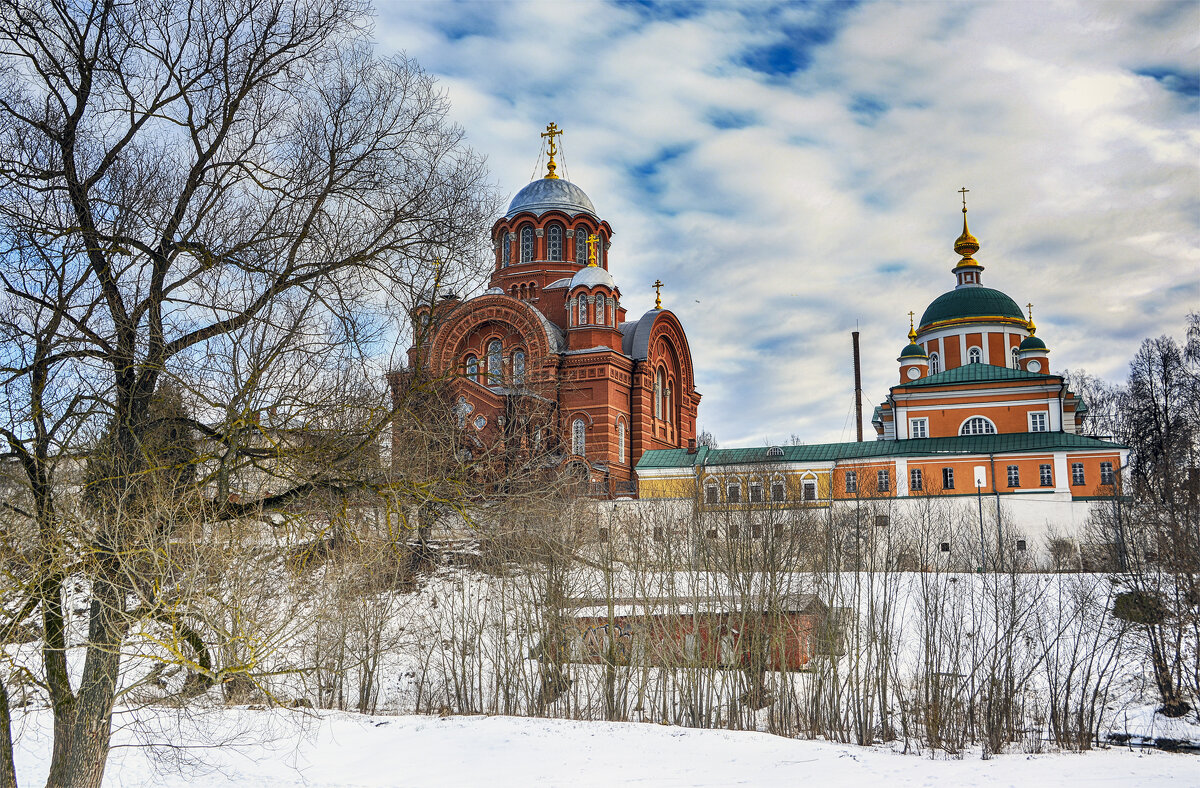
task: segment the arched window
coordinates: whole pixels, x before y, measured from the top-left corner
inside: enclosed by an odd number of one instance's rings
[[[654,386],[654,408],[655,418],[661,419],[663,415],[664,374],[661,368],[657,371]]]
[[[527,225],[520,230],[521,246],[521,263],[534,261],[534,231],[531,226]]]
[[[473,355],[471,355],[466,358],[465,367],[465,373],[467,378],[473,381],[478,381],[479,369],[478,359]]]
[[[970,435],[996,434],[996,429],[994,424],[989,420],[981,416],[974,416],[965,421],[960,429],[960,435]]]
[[[585,266],[588,262],[588,247],[587,242],[589,233],[586,228],[580,227],[575,230],[575,242],[576,262]]]
[[[487,367],[488,385],[496,386],[501,384],[502,380],[502,343],[497,338],[489,342],[488,347]]]
[[[982,351],[979,347],[971,347],[968,351],[968,363],[973,364],[978,363],[982,363],[983,358]]]
[[[672,423],[672,416],[674,405],[672,398],[672,385],[667,385],[664,392],[664,415],[667,423]]]
[[[602,294],[600,294],[595,297],[595,324],[605,325],[606,303],[606,297]]]
[[[626,426],[624,421],[618,422],[618,462],[625,463],[625,458]]]
[[[940,356],[935,352],[929,354],[929,366],[930,374],[936,374],[941,371]]]
[[[1017,346],[1013,346],[1010,351],[1012,366],[1013,369],[1019,369],[1019,349]]]
[[[525,381],[525,375],[526,357],[524,351],[518,350],[513,354],[512,365],[512,374],[514,386],[523,386]]]
[[[581,295],[578,300],[578,325],[586,325],[588,321],[587,309],[588,299],[586,295]]]
[[[572,429],[572,453],[581,456],[585,455],[585,434],[586,426],[583,419],[578,418],[573,422]]]
[[[607,324],[614,327],[616,326],[617,301],[615,297],[609,299],[609,312]]]
[[[562,253],[563,231],[562,226],[556,223],[551,223],[547,229],[546,237],[547,239],[547,256],[550,261],[562,261]]]
[[[501,249],[502,267],[508,267],[511,263],[511,245],[510,238],[508,233],[503,233],[501,237]]]

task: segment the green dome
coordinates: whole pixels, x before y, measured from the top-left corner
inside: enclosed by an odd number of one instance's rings
[[[932,302],[921,317],[920,326],[922,330],[934,324],[956,319],[998,317],[1018,321],[1025,324],[1025,319],[1018,305],[1007,295],[997,290],[984,287],[963,287],[944,293]]]
[[[1047,349],[1046,344],[1038,337],[1032,335],[1025,338],[1019,346],[1019,351],[1032,350],[1043,350]]]
[[[907,358],[916,358],[927,359],[928,357],[923,348],[914,343],[909,343],[902,351],[900,355],[900,359]]]

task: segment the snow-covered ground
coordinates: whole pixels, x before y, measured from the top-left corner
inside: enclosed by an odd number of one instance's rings
[[[166,748],[124,746],[113,749],[104,784],[109,788],[171,788],[187,786],[255,788],[339,788],[487,786],[491,788],[649,786],[664,788],[735,786],[911,786],[1200,786],[1200,757],[1146,750],[1111,749],[1079,754],[1009,754],[982,761],[977,750],[958,759],[900,754],[889,750],[783,738],[761,733],[690,729],[652,724],[588,722],[509,717],[375,717],[336,712],[307,713],[236,708],[180,713],[160,708],[140,710],[138,727],[124,726],[115,736],[119,745],[136,745],[147,741],[170,742]],[[23,729],[17,754],[18,778],[27,786],[45,781],[48,714],[41,711],[18,721]]]

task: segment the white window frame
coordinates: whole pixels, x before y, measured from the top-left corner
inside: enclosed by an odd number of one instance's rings
[[[1039,466],[1039,483],[1041,487],[1053,487],[1053,465],[1050,463],[1041,463]]]
[[[1049,432],[1049,415],[1048,411],[1032,411],[1028,413],[1028,420],[1029,432]]]
[[[736,504],[741,503],[741,483],[737,481],[727,481],[725,485],[726,495],[726,502]]]
[[[1006,472],[1007,486],[1011,488],[1017,488],[1021,487],[1020,478],[1020,469],[1019,465],[1006,465]]]
[[[921,468],[912,468],[909,470],[910,476],[910,491],[923,491],[923,474]]]
[[[816,479],[806,479],[802,481],[802,501],[819,501],[819,487]]]
[[[967,349],[967,364],[978,363],[983,363],[984,357],[982,348],[978,346],[973,346]]]
[[[962,422],[958,431],[958,436],[997,434],[998,432],[994,423],[988,417],[976,414],[969,417]],[[967,425],[977,419],[980,420],[990,428],[981,432],[977,431],[966,432]]]
[[[890,469],[881,469],[877,471],[877,492],[891,492],[891,486]]]
[[[955,489],[955,479],[954,468],[951,466],[946,466],[942,468],[942,490],[951,490]]]
[[[909,418],[909,438],[929,438],[928,427],[928,418],[924,417],[918,418]]]
[[[771,479],[770,486],[771,501],[776,502],[782,502],[787,500],[787,487],[786,480],[781,477],[777,476]],[[777,496],[775,495],[777,487],[781,494]]]
[[[857,471],[853,470],[845,472],[845,492],[849,495],[853,495],[858,493],[858,486]]]
[[[1080,462],[1075,462],[1071,464],[1071,486],[1082,486],[1086,484],[1086,472],[1084,463]]]
[[[1115,484],[1115,470],[1111,461],[1104,461],[1100,463],[1100,485],[1111,486]]]
[[[764,491],[764,486],[761,480],[756,479],[749,482],[749,503],[761,503],[765,502]]]
[[[711,480],[705,483],[705,503],[711,505],[720,503],[720,486],[715,480]]]
[[[524,225],[520,230],[520,263],[532,262],[536,255],[536,242],[534,228],[530,225]]]
[[[561,225],[557,223],[551,223],[547,229],[546,237],[547,241],[547,258],[551,261],[562,261],[563,235],[563,230]]]
[[[929,354],[929,368],[930,374],[937,374],[941,372],[941,367],[940,356],[936,351]]]

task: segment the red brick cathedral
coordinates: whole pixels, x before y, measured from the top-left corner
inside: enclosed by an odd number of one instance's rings
[[[656,299],[655,308],[629,320],[622,304],[622,293],[609,269],[613,228],[601,218],[584,190],[556,175],[556,136],[563,133],[552,123],[542,135],[549,140],[547,174],[521,189],[492,229],[494,268],[488,291],[463,302],[452,294],[416,311],[421,343],[409,351],[410,365],[425,365],[434,375],[448,374],[460,425],[479,448],[503,446],[527,456],[538,455],[591,480],[595,492],[617,495],[634,493],[633,468],[646,450],[683,447],[695,439],[698,400],[688,341],[680,321]]]

